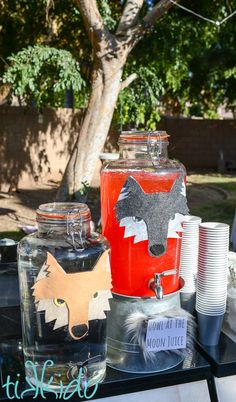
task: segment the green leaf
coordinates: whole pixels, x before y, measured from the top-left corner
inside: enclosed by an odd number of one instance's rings
[[[82,90],[82,89],[85,84],[80,73],[79,64],[73,58],[70,52],[63,50],[40,45],[35,45],[27,48],[8,58],[11,64],[3,76],[3,82],[12,84],[13,91],[16,95],[21,96],[27,101],[30,101],[33,97],[37,105],[40,106],[44,105],[44,100],[54,92],[64,91],[68,88],[78,91]]]

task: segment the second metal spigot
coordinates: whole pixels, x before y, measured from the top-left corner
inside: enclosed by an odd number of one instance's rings
[[[163,271],[162,273],[155,273],[154,275],[154,279],[151,279],[149,282],[149,288],[153,290],[155,294],[157,299],[162,299],[163,297],[163,288],[161,284],[161,278],[165,276],[173,275],[177,273],[177,271],[176,269],[172,269],[172,270]]]

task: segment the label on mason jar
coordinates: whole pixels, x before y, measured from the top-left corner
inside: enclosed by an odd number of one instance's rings
[[[43,265],[36,279],[36,282],[32,288],[35,300],[37,313],[43,311],[45,314],[45,324],[54,321],[53,331],[54,330],[67,326],[69,334],[73,339],[78,340],[83,338],[88,335],[89,327],[89,321],[106,319],[105,311],[110,311],[109,300],[112,296],[110,290],[112,286],[109,261],[109,250],[105,250],[99,258],[92,270],[88,271],[73,273],[66,273],[62,266],[60,265],[52,254],[48,252],[46,261]]]
[[[146,350],[149,352],[157,352],[162,350],[166,350],[181,349],[186,348],[187,336],[187,317],[173,317],[169,318],[162,316],[158,316],[160,317],[154,319],[150,319],[148,322],[146,337]]]
[[[124,238],[134,236],[134,244],[148,239],[148,251],[151,256],[159,256],[164,254],[166,250],[166,242],[167,238],[179,238],[178,232],[183,232],[182,223],[184,215],[188,214],[189,210],[187,206],[185,186],[185,183],[182,175],[179,175],[175,181],[170,191],[151,193],[146,193],[135,179],[131,176],[129,176],[121,190],[119,197],[115,206],[117,221],[121,227],[125,228]]]

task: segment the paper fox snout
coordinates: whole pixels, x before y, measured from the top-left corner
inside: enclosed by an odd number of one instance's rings
[[[110,310],[108,300],[111,296],[111,275],[109,269],[109,252],[107,249],[100,257],[92,271],[81,272],[77,273],[66,273],[51,253],[47,253],[47,259],[40,271],[37,277],[36,282],[32,288],[37,311],[45,311],[45,322],[49,322],[55,320],[54,329],[67,325],[70,334],[73,339],[80,339],[87,335],[88,331],[88,321],[94,319],[102,319],[106,318],[104,311]]]

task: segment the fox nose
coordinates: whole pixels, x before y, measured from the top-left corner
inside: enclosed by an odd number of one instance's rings
[[[162,256],[160,255],[164,254],[165,250],[165,246],[162,244],[155,244],[151,246],[150,245],[149,250],[151,255],[154,256]]]
[[[72,334],[77,338],[80,338],[84,336],[88,331],[88,326],[85,324],[80,324],[82,325],[77,325],[72,327],[71,330]]]

